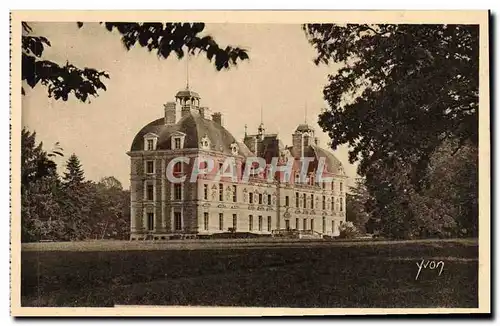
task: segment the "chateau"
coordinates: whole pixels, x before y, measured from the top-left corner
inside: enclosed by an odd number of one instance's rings
[[[221,113],[209,114],[208,108],[200,106],[200,95],[187,87],[177,93],[174,101],[164,104],[164,116],[148,124],[137,133],[128,154],[131,161],[131,240],[150,238],[165,239],[174,235],[179,236],[206,235],[231,231],[270,234],[279,230],[295,230],[317,236],[327,235],[332,236],[338,235],[340,222],[345,221],[345,206],[346,176],[339,160],[330,151],[319,147],[312,127],[307,124],[300,124],[292,134],[292,146],[284,146],[277,134],[267,134],[261,122],[255,134],[246,134],[241,143],[223,126]],[[220,168],[227,158],[233,158],[239,172],[244,170],[247,157],[261,157],[267,162],[264,171],[251,174],[248,183],[223,179],[215,181],[207,175],[201,175],[190,183],[189,173],[195,169],[195,158],[207,155],[217,162],[215,166]],[[188,163],[176,162],[172,173],[178,176],[189,175],[185,182],[171,182],[167,177],[167,168],[170,162],[179,157],[191,158]],[[291,161],[291,172],[276,172],[269,183],[268,173],[273,158],[277,158],[282,165]],[[322,175],[333,178],[333,182],[320,182],[316,177],[317,170],[321,168],[320,160],[325,162]],[[302,158],[310,158],[306,173],[301,173]]]

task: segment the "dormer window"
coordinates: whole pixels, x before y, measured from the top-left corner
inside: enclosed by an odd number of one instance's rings
[[[158,137],[156,134],[152,133],[149,133],[144,136],[144,150],[149,151],[157,150],[156,149]]]
[[[208,150],[210,149],[211,145],[210,139],[209,139],[207,135],[205,135],[200,141],[200,145],[201,149]]]
[[[231,151],[232,155],[238,155],[239,149],[238,144],[235,142],[234,142],[229,146],[231,147]]]
[[[184,144],[185,134],[181,132],[176,132],[172,135],[171,140],[171,147],[174,151],[175,150],[183,149]]]

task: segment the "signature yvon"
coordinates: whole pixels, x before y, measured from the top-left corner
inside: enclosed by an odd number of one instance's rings
[[[439,273],[438,276],[440,276],[443,271],[444,267],[444,263],[443,261],[439,261],[437,262],[433,260],[428,260],[422,259],[421,262],[417,262],[416,264],[418,268],[417,274],[416,275],[415,280],[417,280],[422,270],[422,269],[426,269],[435,270],[439,269]]]

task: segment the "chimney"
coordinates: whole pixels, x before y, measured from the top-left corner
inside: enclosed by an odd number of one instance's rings
[[[212,120],[217,123],[217,124],[222,125],[222,116],[220,112],[215,112],[217,113],[212,114]]]
[[[174,102],[166,102],[168,103],[164,104],[164,113],[165,113],[164,117],[164,121],[165,125],[172,125],[176,123],[176,103]]]

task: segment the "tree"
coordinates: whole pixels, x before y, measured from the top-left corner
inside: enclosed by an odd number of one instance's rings
[[[84,180],[84,174],[79,158],[73,153],[69,158],[66,164],[66,171],[64,174],[63,179],[66,185],[72,185],[81,184]]]
[[[332,147],[347,143],[350,147],[350,162],[360,160],[360,171],[362,176],[371,164],[379,159],[397,157],[412,164],[412,182],[417,183],[426,167],[433,152],[447,138],[459,139],[458,148],[467,140],[477,145],[478,123],[477,111],[478,105],[479,26],[470,25],[390,25],[386,24],[368,25],[357,25],[310,24],[303,26],[309,41],[318,53],[316,64],[332,62],[342,63],[342,68],[328,78],[330,82],[324,89],[325,98],[330,107],[319,116],[319,124],[332,140]]]
[[[316,64],[334,62],[339,63],[342,67],[329,77],[329,84],[325,86],[323,94],[330,107],[319,116],[319,124],[332,140],[332,149],[341,144],[348,144],[350,162],[359,161],[358,173],[365,178],[367,190],[371,197],[369,226],[381,231],[384,235],[403,238],[456,235],[458,229],[466,230],[463,234],[475,234],[477,215],[473,198],[477,198],[477,165],[472,156],[463,155],[464,160],[458,160],[462,151],[474,152],[478,144],[478,103],[479,27],[472,25],[393,25],[387,24],[361,25],[306,24],[304,28],[308,40],[317,51]],[[459,162],[469,169],[470,177],[452,187],[439,181],[438,171],[445,171],[446,181],[458,176],[456,169],[450,168],[451,161]],[[452,200],[452,193],[470,194],[462,200]],[[462,229],[461,224],[469,225]]]
[[[353,224],[360,233],[367,233],[366,224],[371,216],[371,212],[367,210],[372,199],[369,194],[363,179],[358,179],[355,186],[350,188],[350,193],[346,193],[346,220],[352,222]]]
[[[185,53],[196,54],[204,53],[209,61],[213,61],[217,70],[228,69],[232,65],[236,65],[238,60],[248,59],[247,51],[238,47],[227,46],[222,48],[211,36],[200,36],[206,26],[202,23],[135,23],[107,22],[102,25],[110,32],[116,30],[121,36],[121,41],[128,51],[137,44],[151,52],[155,51],[159,58],[167,59],[173,52],[179,59],[184,57]],[[33,30],[27,23],[23,22],[22,49],[22,78],[32,89],[39,83],[47,87],[48,96],[67,101],[71,93],[80,101],[87,102],[90,96],[97,97],[100,90],[107,90],[103,80],[110,78],[109,73],[92,68],[80,68],[68,62],[63,65],[43,59],[44,48],[52,45],[46,37],[33,35]],[[83,23],[77,23],[81,29]]]

